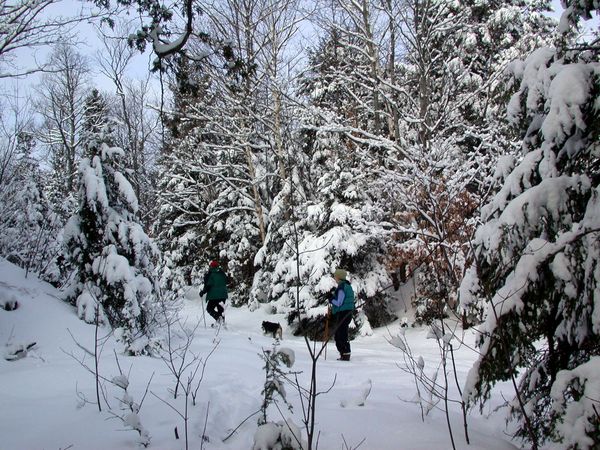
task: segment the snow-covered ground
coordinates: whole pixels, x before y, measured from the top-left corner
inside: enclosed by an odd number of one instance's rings
[[[13,311],[0,310],[0,341],[2,353],[0,360],[0,445],[1,450],[74,449],[97,450],[139,448],[138,434],[113,417],[105,405],[102,412],[92,403],[95,399],[95,378],[77,361],[86,355],[82,348],[94,349],[94,326],[78,320],[73,309],[58,298],[58,290],[32,277],[26,278],[22,270],[0,259],[0,302],[18,300],[19,308]],[[419,405],[409,402],[416,396],[413,378],[401,369],[403,359],[400,350],[387,343],[390,336],[398,333],[399,325],[386,329],[376,329],[373,336],[357,338],[352,344],[352,362],[338,362],[334,344],[329,344],[327,358],[318,362],[318,385],[322,391],[333,388],[317,398],[316,429],[319,433],[319,448],[324,450],[350,448],[372,449],[442,450],[451,448],[445,416],[441,410],[433,409],[422,422]],[[226,311],[228,329],[219,331],[204,327],[201,301],[194,292],[185,302],[183,312],[188,324],[200,323],[190,350],[205,358],[217,345],[206,366],[206,371],[198,392],[197,404],[189,406],[189,449],[251,449],[259,415],[252,416],[224,443],[224,438],[249,415],[259,409],[264,378],[261,349],[270,349],[274,339],[262,334],[260,327],[263,320],[279,321],[285,326],[281,346],[293,350],[295,357],[294,371],[302,371],[298,380],[308,388],[310,361],[303,339],[290,336],[282,316],[228,307]],[[99,372],[109,380],[119,374],[114,349],[123,373],[129,375],[129,395],[138,403],[144,398],[138,417],[151,438],[150,449],[184,449],[184,395],[174,401],[170,392],[174,387],[174,378],[161,358],[123,356],[111,338],[102,349]],[[483,415],[473,410],[469,416],[470,446],[465,443],[459,405],[451,404],[451,422],[457,448],[479,450],[516,449],[505,431],[504,420],[505,410],[491,411],[502,399],[498,388]],[[428,330],[408,328],[406,334],[413,353],[425,359],[425,373],[435,371],[438,352],[436,342],[426,338]],[[282,404],[281,411],[297,425],[301,425],[302,411],[297,390],[287,384],[287,399],[295,406],[291,414]],[[476,356],[463,346],[458,352],[457,367],[461,383]],[[107,398],[115,413],[121,413],[118,400],[124,391],[106,382]],[[13,361],[4,358],[19,346],[34,343],[24,358]],[[270,407],[269,421],[281,421],[281,415],[275,407]],[[371,388],[363,406],[358,406],[370,384]],[[472,344],[475,338],[469,331],[465,339]],[[93,367],[93,358],[86,356],[85,363]],[[174,439],[176,426],[181,439]],[[451,397],[458,396],[452,387]],[[207,314],[207,324],[213,323]],[[508,386],[505,395],[510,397]]]

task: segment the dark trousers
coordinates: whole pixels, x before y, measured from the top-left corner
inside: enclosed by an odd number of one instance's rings
[[[214,300],[209,300],[207,303],[207,312],[216,320],[217,320],[221,317],[222,317],[224,310],[223,305],[222,307],[221,302],[225,302],[225,300],[223,299],[216,299]]]
[[[336,347],[340,354],[351,354],[351,349],[350,344],[348,338],[348,331],[349,325],[352,319],[352,310],[348,311],[342,311],[337,313],[333,315],[334,323],[336,328],[335,335],[335,339]]]

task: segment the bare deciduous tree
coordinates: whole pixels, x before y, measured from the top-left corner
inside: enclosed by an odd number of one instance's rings
[[[159,103],[152,93],[152,79],[149,73],[142,79],[135,80],[126,75],[137,52],[129,46],[127,39],[122,37],[131,33],[131,29],[124,22],[118,24],[110,35],[105,32],[100,33],[102,44],[102,50],[97,52],[96,57],[102,74],[110,80],[114,86],[117,101],[113,112],[120,124],[116,134],[118,141],[115,143],[125,150],[127,165],[131,172],[130,178],[140,205],[141,220],[149,226],[154,222],[155,199],[157,170],[155,166],[159,150],[158,132],[160,123],[159,113],[150,106]]]
[[[32,105],[29,97],[21,98],[19,95],[19,85],[15,84],[14,89],[16,95],[5,97],[5,101],[0,106],[0,190],[5,186],[9,184],[18,151],[19,139],[25,132],[32,133],[34,129]]]
[[[184,422],[185,449],[189,448],[189,433],[190,407],[197,404],[198,393],[205,374],[208,361],[219,345],[218,339],[208,354],[204,358],[193,352],[192,345],[198,325],[192,326],[180,320],[178,304],[172,297],[160,297],[158,305],[161,325],[166,329],[165,345],[160,354],[161,358],[174,378],[175,386],[170,392],[174,400],[177,400],[180,388],[183,395],[183,409],[179,408],[170,401],[166,400],[156,393],[150,393],[175,412]],[[179,439],[177,427],[175,427],[176,438]]]
[[[72,46],[68,44],[59,44],[54,50],[48,62],[54,73],[50,75],[45,75],[41,84],[36,89],[38,96],[36,107],[43,119],[43,123],[39,135],[40,142],[47,147],[51,165],[61,184],[58,189],[65,195],[74,192],[75,187],[77,167],[82,150],[81,137],[81,132],[84,121],[85,107],[85,100],[89,83],[89,67],[86,58],[82,55]]]
[[[0,25],[2,29],[0,36],[0,78],[7,78],[26,75],[42,71],[52,71],[49,64],[36,61],[28,61],[25,67],[17,58],[18,50],[25,49],[31,54],[32,50],[53,45],[71,40],[75,33],[75,27],[82,22],[95,19],[100,19],[103,15],[97,12],[87,11],[82,8],[77,14],[67,15],[60,15],[55,12],[60,0],[10,0],[3,3],[0,9]]]
[[[462,346],[462,337],[457,334],[457,324],[452,328],[447,325],[442,318],[439,321],[432,324],[428,337],[435,340],[438,346],[440,358],[438,364],[429,376],[425,371],[425,362],[422,356],[417,356],[413,354],[403,328],[400,333],[389,340],[390,344],[400,349],[403,353],[404,365],[399,367],[413,377],[416,390],[416,402],[420,407],[422,420],[425,420],[425,416],[432,410],[436,408],[441,409],[445,415],[452,448],[456,448],[452,426],[450,420],[449,404],[460,404],[463,417],[463,426],[466,443],[470,442],[468,431],[467,414],[467,407],[462,397],[452,398],[449,393],[450,383],[449,377],[452,376],[460,396],[462,393],[456,372],[454,347],[451,341],[456,341]],[[443,408],[437,405],[443,401]]]

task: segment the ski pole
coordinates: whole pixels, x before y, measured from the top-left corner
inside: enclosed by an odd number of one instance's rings
[[[324,343],[325,347],[324,352],[324,358],[326,361],[327,353],[327,346],[329,338],[329,322],[331,313],[331,309],[332,308],[328,307],[328,311],[327,313],[325,326],[324,337]]]
[[[205,314],[206,307],[205,302],[206,295],[205,294],[202,298],[201,296],[202,306],[202,313],[205,330],[207,328]]]

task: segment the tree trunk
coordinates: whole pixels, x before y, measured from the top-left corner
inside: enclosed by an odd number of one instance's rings
[[[251,183],[252,183],[252,190],[256,213],[259,225],[259,230],[261,239],[261,243],[264,243],[266,236],[266,230],[264,221],[264,217],[261,199],[256,183],[256,173],[253,161],[252,160],[252,153],[249,145],[246,145],[245,150],[246,160],[249,171]]]

